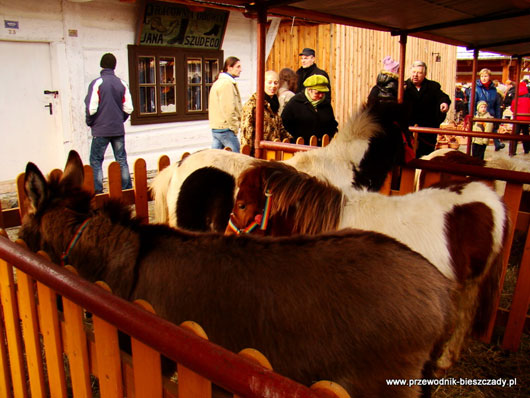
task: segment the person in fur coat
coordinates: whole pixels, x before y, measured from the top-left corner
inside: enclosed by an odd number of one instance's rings
[[[277,94],[279,86],[279,75],[274,71],[266,71],[265,76],[264,126],[263,133],[263,139],[270,141],[277,139],[282,140],[286,138],[291,139],[292,137],[283,126],[282,119],[278,111],[280,106]],[[241,145],[249,145],[251,149],[251,156],[254,156],[255,128],[257,97],[257,93],[254,93],[245,104],[242,109],[241,126]]]

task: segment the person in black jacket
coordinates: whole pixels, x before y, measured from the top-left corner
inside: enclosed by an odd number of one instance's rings
[[[381,101],[397,101],[398,94],[399,68],[399,63],[393,60],[390,56],[386,56],[383,60],[383,68],[378,75],[376,79],[376,85],[371,90],[368,97],[368,102],[370,103],[376,100]]]
[[[451,102],[449,96],[442,91],[439,83],[425,78],[427,69],[426,64],[420,60],[413,63],[411,70],[411,77],[405,82],[404,103],[408,105],[410,113],[409,125],[414,126],[439,128],[440,124],[444,121]],[[418,146],[416,152],[417,159],[434,151],[437,139],[437,135],[428,133],[418,133]]]
[[[327,72],[317,67],[315,60],[315,51],[310,48],[304,48],[300,54],[301,58],[301,62],[302,66],[296,71],[298,77],[297,88],[297,93],[304,91],[305,87],[303,85],[307,78],[313,75],[321,75],[326,77],[328,81],[327,86],[329,90],[326,95],[326,101],[329,102],[331,101],[331,91],[330,80]]]
[[[338,123],[335,119],[333,110],[330,102],[325,100],[329,91],[328,85],[329,81],[324,75],[312,75],[303,82],[304,91],[298,93],[286,104],[281,116],[282,116],[283,125],[294,138],[303,137],[305,145],[309,143],[309,139],[313,135],[317,136],[320,144],[323,135],[327,134],[332,138],[337,130]]]

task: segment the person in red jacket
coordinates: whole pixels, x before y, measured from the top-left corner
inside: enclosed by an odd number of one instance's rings
[[[520,114],[530,114],[530,94],[525,81],[519,83],[518,91],[517,108],[517,115],[515,116],[515,120],[521,120],[530,121],[530,116],[517,116]],[[517,124],[515,127],[515,133],[516,135],[520,133],[524,135],[529,135],[529,124]],[[523,144],[524,153],[527,154],[530,152],[530,141],[524,141]],[[517,141],[514,141],[513,150],[513,154],[516,154],[517,146]],[[512,101],[512,111],[515,105]]]

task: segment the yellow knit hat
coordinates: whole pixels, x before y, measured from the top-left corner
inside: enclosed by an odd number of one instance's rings
[[[313,89],[318,91],[321,92],[329,92],[328,84],[329,82],[327,78],[325,76],[321,75],[313,75],[309,77],[303,82],[303,85],[307,88]]]

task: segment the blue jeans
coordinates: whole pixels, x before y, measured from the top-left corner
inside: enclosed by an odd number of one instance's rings
[[[232,130],[228,129],[212,129],[212,134],[213,138],[212,147],[214,149],[222,149],[228,147],[234,152],[240,152],[240,144],[238,139],[236,135]]]
[[[127,159],[124,136],[118,136],[114,137],[93,137],[91,146],[90,157],[90,165],[93,170],[95,194],[103,192],[103,174],[102,165],[106,149],[109,143],[111,144],[115,159],[120,164],[122,187],[122,189],[130,189],[132,186]]]

